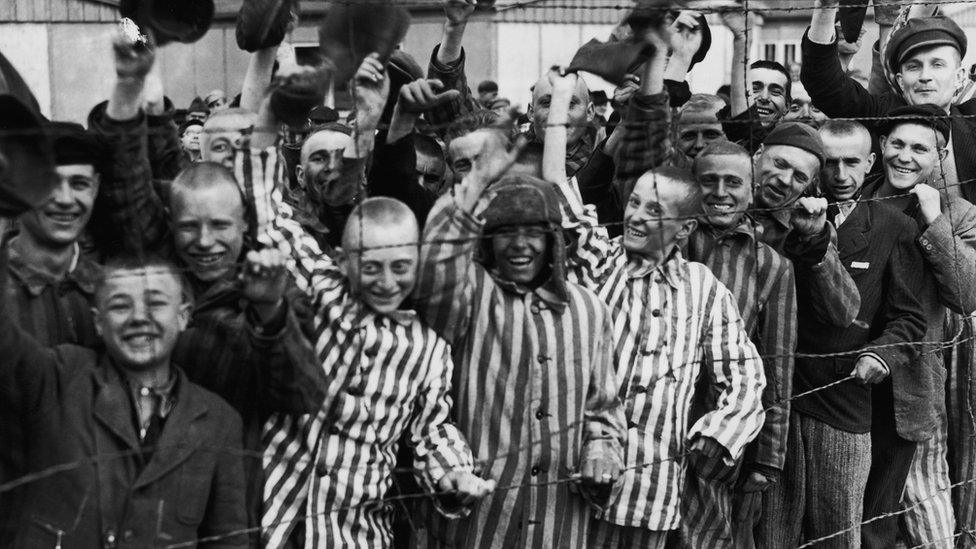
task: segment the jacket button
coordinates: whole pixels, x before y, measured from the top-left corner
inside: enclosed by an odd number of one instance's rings
[[[532,476],[536,476],[539,474],[540,470],[541,469],[537,466],[533,466],[530,472]]]
[[[544,418],[546,415],[545,411],[541,408],[536,412],[535,417],[540,420]]]
[[[651,313],[654,317],[658,317],[661,316],[661,310],[659,309],[653,309],[651,312]]]
[[[110,530],[105,533],[104,541],[106,548],[114,548],[117,542],[117,538],[114,530]]]
[[[546,355],[542,354],[539,355],[538,355],[537,359],[539,363],[545,363],[548,359],[548,358]]]
[[[131,542],[134,538],[134,532],[131,530],[126,530],[123,534],[123,540],[127,542]]]

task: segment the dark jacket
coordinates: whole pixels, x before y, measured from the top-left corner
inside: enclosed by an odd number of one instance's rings
[[[801,81],[812,99],[814,105],[831,118],[850,117],[883,117],[893,109],[908,104],[902,96],[892,92],[873,96],[859,83],[845,74],[838,57],[836,44],[825,45],[813,43],[805,33],[802,43],[802,58]],[[968,201],[976,203],[976,181],[970,181],[976,178],[976,118],[959,116],[973,114],[976,110],[976,98],[951,108],[951,134],[958,181],[968,181],[961,185],[961,193]],[[865,125],[878,137],[875,122],[865,120]],[[875,139],[875,153],[879,152]],[[881,161],[875,164],[880,169]]]
[[[145,547],[184,542],[246,528],[245,489],[241,453],[241,419],[223,400],[190,382],[179,370],[177,401],[167,418],[152,456],[145,459],[136,430],[133,404],[121,375],[104,354],[72,344],[46,348],[24,332],[8,314],[0,316],[0,406],[17,414],[29,427],[31,435],[24,443],[30,473],[39,473],[38,478],[24,484],[26,493],[22,519],[17,526],[15,548],[53,547],[59,542],[66,547]],[[210,546],[239,547],[247,541],[237,535]],[[20,448],[0,444],[0,453]],[[55,474],[42,474],[53,467],[65,467]],[[6,254],[3,250],[2,268],[5,274]]]
[[[837,231],[840,260],[855,282],[861,296],[860,311],[854,324],[846,328],[836,328],[802,313],[812,297],[810,289],[802,285],[797,288],[799,313],[798,354],[846,353],[838,357],[796,357],[794,393],[804,392],[844,378],[851,374],[860,355],[869,351],[881,358],[890,369],[890,380],[871,387],[850,381],[794,401],[794,409],[850,432],[869,432],[872,424],[871,391],[892,389],[894,395],[895,423],[899,435],[908,440],[926,440],[936,425],[930,401],[942,389],[933,387],[931,374],[917,359],[919,347],[910,343],[921,341],[926,331],[925,311],[917,299],[926,284],[923,260],[913,240],[916,229],[913,222],[901,213],[880,202],[865,202],[858,204]]]

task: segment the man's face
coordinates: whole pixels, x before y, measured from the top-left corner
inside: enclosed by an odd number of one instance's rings
[[[418,185],[437,195],[441,194],[444,188],[444,184],[446,177],[446,164],[443,157],[427,155],[417,150],[416,157],[416,172]]]
[[[189,305],[184,303],[182,287],[176,276],[170,270],[150,267],[142,269],[116,269],[109,273],[107,282],[99,293],[95,315],[96,328],[103,339],[108,353],[121,367],[131,371],[144,371],[167,364],[179,334],[186,328],[189,315]]]
[[[774,145],[764,148],[757,162],[756,171],[759,178],[759,188],[758,203],[765,208],[780,208],[789,205],[802,195],[815,181],[820,169],[819,159],[813,154],[805,150],[786,145]]]
[[[467,173],[471,171],[474,162],[485,148],[488,154],[499,154],[505,150],[506,144],[503,138],[495,130],[481,129],[451,140],[448,146],[449,157],[455,182],[460,182]]]
[[[572,97],[569,110],[567,133],[567,145],[572,146],[579,142],[585,133],[588,124],[593,120],[593,110],[589,100],[589,94],[584,83],[580,80]],[[544,77],[537,82],[533,91],[533,98],[531,108],[532,122],[536,137],[543,142],[549,113],[552,91],[552,86],[547,77]]]
[[[232,272],[241,253],[246,226],[241,198],[233,181],[225,185],[216,185],[209,188],[191,190],[181,189],[174,191],[172,201],[172,218],[176,250],[180,258],[198,280],[208,282],[219,279]]]
[[[697,223],[692,220],[674,219],[680,216],[680,204],[686,194],[686,190],[676,183],[664,177],[653,174],[646,174],[637,181],[625,207],[623,245],[628,252],[643,256],[664,254],[681,238],[686,237]]]
[[[301,165],[296,168],[296,174],[299,181],[309,194],[311,199],[317,203],[332,204],[348,204],[358,189],[354,186],[345,189],[338,186],[341,176],[343,152],[352,146],[352,137],[339,131],[323,130],[312,134],[303,145],[301,153]]]
[[[813,127],[818,128],[822,122],[829,118],[812,104],[812,100],[809,95],[802,86],[794,86],[788,110],[783,117],[783,121],[793,121],[805,123]]]
[[[40,242],[56,246],[63,246],[75,243],[81,235],[90,217],[99,186],[99,178],[92,165],[63,165],[55,167],[60,183],[53,188],[44,203],[20,217],[21,226]]]
[[[776,70],[765,68],[751,68],[748,73],[748,78],[751,85],[751,93],[749,97],[750,106],[755,105],[761,122],[765,125],[771,125],[780,119],[785,113],[787,109],[787,100],[786,93],[788,81],[786,75]]]
[[[546,227],[540,224],[503,227],[491,237],[491,245],[495,264],[502,279],[524,285],[529,285],[536,281],[548,263],[548,240]]]
[[[181,139],[181,143],[184,149],[185,150],[193,152],[200,152],[200,138],[202,131],[202,126],[198,125],[191,125],[186,128]]]
[[[677,137],[675,145],[679,151],[689,158],[695,158],[708,144],[725,138],[723,127],[714,115],[709,113],[695,113],[689,112],[683,114],[678,121]]]
[[[242,113],[226,114],[212,116],[206,121],[201,138],[201,153],[203,161],[211,161],[221,164],[233,171],[233,156],[235,148],[240,147],[243,131],[253,126],[253,117]]]
[[[896,189],[907,190],[918,184],[931,181],[939,174],[941,158],[936,135],[931,128],[919,124],[905,123],[894,127],[890,134],[882,138],[882,155],[886,177],[889,184]]]
[[[962,65],[958,49],[944,45],[930,48],[923,48],[911,54],[901,65],[901,71],[895,76],[908,104],[917,105],[930,103],[943,108],[949,107],[957,90],[962,84],[966,76],[966,71]]]
[[[211,97],[207,105],[212,114],[226,109],[230,106],[226,96],[222,94],[218,94]]]
[[[349,227],[354,234],[344,236],[344,245],[361,247],[361,250],[347,249],[340,258],[340,265],[349,280],[351,290],[369,307],[379,314],[387,314],[396,310],[411,293],[416,283],[419,254],[418,245],[419,233],[415,224],[402,223],[395,225],[371,222],[365,219],[361,231],[362,236],[361,243],[357,237],[361,230],[356,227]]]
[[[858,194],[875,160],[875,155],[871,151],[871,137],[867,132],[858,132],[848,135],[837,135],[830,132],[820,131],[823,139],[826,159],[825,166],[821,172],[821,183],[826,194],[833,199],[838,201],[851,200]]]
[[[703,208],[709,224],[718,229],[730,228],[736,225],[745,213],[743,213],[752,203],[753,198],[752,185],[752,170],[751,159],[744,155],[709,155],[696,161],[696,178],[702,191]]]

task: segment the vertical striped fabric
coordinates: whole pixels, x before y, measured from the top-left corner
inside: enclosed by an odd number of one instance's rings
[[[976,342],[972,338],[976,337],[976,318],[950,314],[946,333],[955,336],[956,345],[948,349],[948,396],[947,401],[948,423],[948,443],[951,457],[950,466],[950,478],[953,483],[976,478]],[[953,489],[952,498],[957,527],[962,530],[976,530],[976,483],[967,483]],[[976,542],[967,539],[967,547],[976,546]]]
[[[767,385],[763,393],[763,405],[767,410],[760,436],[747,448],[743,461],[744,472],[758,471],[767,474],[769,470],[782,470],[785,459],[789,414],[789,402],[773,406],[791,395],[797,319],[795,280],[791,263],[767,245],[757,240],[756,228],[751,219],[744,217],[738,225],[720,234],[708,225],[701,226],[691,235],[687,247],[689,260],[704,263],[718,279],[728,288],[736,299],[746,330],[762,356]],[[704,478],[689,478],[688,489],[682,508],[684,537],[692,547],[731,547],[733,543],[732,528],[732,483],[711,481]],[[714,401],[708,396],[700,401],[705,412],[714,408]],[[699,476],[693,469],[688,477]]]
[[[936,549],[940,548],[951,549],[954,545],[952,538],[955,528],[955,521],[950,492],[947,488],[950,484],[947,457],[947,427],[945,414],[941,414],[936,431],[931,438],[918,444],[902,499],[903,506],[911,508],[904,514],[906,544],[910,546],[922,545]]]
[[[500,486],[523,485],[517,488],[498,492],[483,500],[467,518],[448,522],[428,512],[427,537],[419,545],[432,547],[495,548],[541,547],[585,548],[592,511],[573,483],[559,482],[578,470],[583,459],[601,456],[622,464],[623,416],[618,398],[619,382],[613,367],[609,318],[606,306],[590,290],[568,283],[568,301],[563,301],[543,286],[532,292],[496,278],[472,259],[482,234],[482,223],[469,213],[457,208],[452,196],[442,197],[431,212],[424,234],[421,274],[415,297],[421,316],[453,345],[457,368],[454,382],[456,423],[467,437],[476,456],[484,462],[483,475],[496,480]]]
[[[319,413],[296,418],[272,416],[264,428],[265,510],[262,522],[266,547],[282,547],[297,520],[304,520],[306,547],[386,547],[391,545],[391,508],[381,501],[393,483],[392,471],[401,434],[409,431],[424,486],[430,491],[443,474],[454,469],[472,471],[473,459],[461,433],[448,421],[451,400],[449,391],[453,367],[448,345],[413,314],[377,315],[350,294],[342,274],[308,234],[290,216],[290,208],[282,203],[280,190],[275,188],[277,169],[274,151],[238,155],[238,177],[244,177],[254,197],[260,237],[290,256],[289,269],[299,285],[311,295],[316,306],[315,347],[327,376],[326,397]]]
[[[685,481],[685,463],[681,457],[689,441],[700,436],[714,438],[734,460],[741,456],[746,445],[756,437],[763,423],[762,395],[766,378],[755,346],[750,342],[733,296],[704,265],[685,261],[677,251],[656,268],[637,267],[625,256],[619,238],[607,243],[604,230],[591,228],[596,222],[585,214],[582,221],[589,226],[577,248],[575,276],[596,288],[599,296],[609,305],[612,317],[614,353],[622,378],[622,389],[629,429],[624,459],[628,468],[620,496],[600,518],[617,525],[638,526],[652,530],[673,530],[680,526],[679,500]],[[704,376],[710,391],[714,391],[716,407],[689,427],[689,410],[698,377]]]

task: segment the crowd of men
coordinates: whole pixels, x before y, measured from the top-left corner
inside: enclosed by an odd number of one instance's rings
[[[578,71],[555,67],[526,86],[532,104],[521,118],[491,82],[469,89],[465,56],[485,54],[463,38],[476,1],[444,0],[444,33],[425,70],[405,51],[363,53],[351,68],[352,113],[306,101],[330,70],[299,65],[282,38],[255,46],[237,98],[216,90],[184,109],[174,109],[159,78],[153,37],[120,32],[111,51],[117,76],[109,98],[92,109],[85,125],[44,120],[27,88],[8,70],[0,97],[0,297],[0,545],[7,547],[330,547],[587,548],[976,546],[976,424],[972,383],[976,358],[976,103],[964,97],[966,34],[932,5],[875,7],[881,35],[867,86],[851,76],[851,56],[861,46],[839,37],[838,0],[817,0],[803,41],[799,81],[777,61],[749,61],[751,14],[733,8],[719,14],[733,38],[732,82],[719,96],[690,89],[685,75],[708,51],[708,23],[702,13],[676,9],[649,23],[622,25],[597,61],[606,68],[639,50],[611,97],[590,90]]]

